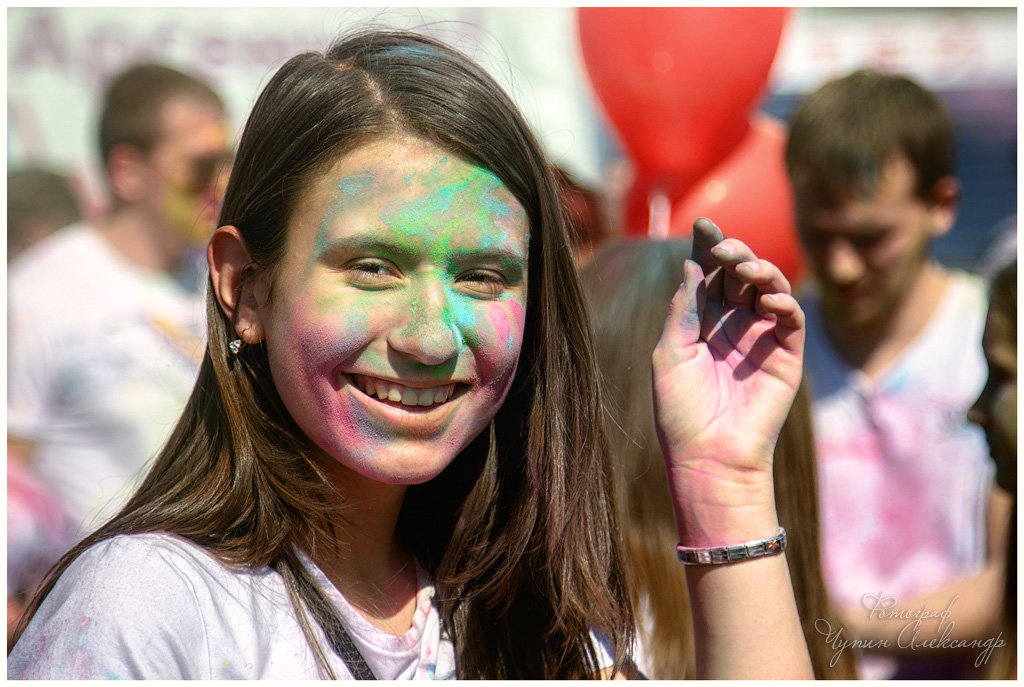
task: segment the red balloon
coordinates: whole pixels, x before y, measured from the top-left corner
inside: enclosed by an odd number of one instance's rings
[[[672,235],[692,235],[692,222],[701,216],[713,219],[727,237],[737,238],[748,244],[757,255],[776,264],[794,286],[803,275],[804,264],[794,222],[793,199],[784,159],[787,130],[785,124],[778,119],[762,113],[751,118],[749,133],[732,154],[694,186],[693,190],[672,208],[670,224]]]
[[[731,7],[693,7],[619,8],[583,7],[576,10],[583,59],[595,91],[638,171],[650,179],[654,187],[673,186],[676,199],[739,144],[748,129],[749,115],[766,82],[789,8]]]

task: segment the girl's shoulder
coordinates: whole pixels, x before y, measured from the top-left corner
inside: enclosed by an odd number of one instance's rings
[[[69,586],[138,596],[148,591],[160,591],[164,595],[173,592],[197,596],[246,590],[259,583],[273,583],[278,577],[268,568],[253,570],[228,565],[202,546],[179,536],[163,533],[145,533],[116,536],[97,543],[87,549],[68,567],[55,588]]]
[[[280,578],[270,569],[242,570],[229,567],[199,545],[166,533],[116,536],[87,548],[65,571],[49,593],[9,657],[8,677],[63,679],[104,678],[147,679],[250,677],[253,665],[240,666],[236,676],[225,655],[244,663],[281,637],[271,637],[261,628],[289,625],[280,621],[292,614]]]
[[[233,621],[247,624],[276,621],[281,613],[292,613],[286,590],[281,576],[269,567],[250,568],[226,563],[203,546],[179,536],[165,533],[147,533],[117,536],[90,547],[70,566],[58,583],[66,585],[67,592],[82,598],[82,603],[90,603],[88,599],[120,599],[117,605],[123,609],[140,609],[143,617],[151,616],[150,609],[160,608],[171,614],[200,621],[208,628],[214,623],[231,625]],[[109,610],[109,604],[104,603],[97,611]]]

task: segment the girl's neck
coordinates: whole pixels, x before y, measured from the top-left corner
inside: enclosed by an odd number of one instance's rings
[[[333,459],[326,459],[323,466],[330,480],[342,497],[346,508],[333,524],[337,548],[322,552],[313,560],[352,606],[369,622],[385,632],[396,635],[404,634],[411,627],[416,605],[418,586],[414,558],[397,538],[395,533],[407,486],[381,483],[356,473]]]

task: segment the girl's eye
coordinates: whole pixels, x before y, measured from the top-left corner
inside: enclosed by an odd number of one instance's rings
[[[504,291],[508,284],[504,276],[493,270],[472,270],[460,276],[457,280],[463,290],[473,296],[484,298],[496,298]]]
[[[346,268],[350,281],[357,286],[371,287],[384,287],[400,277],[400,273],[394,265],[387,261],[380,259],[367,258],[351,262]]]

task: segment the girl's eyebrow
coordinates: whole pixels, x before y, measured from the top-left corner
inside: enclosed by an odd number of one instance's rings
[[[494,247],[460,247],[450,252],[451,260],[457,262],[469,261],[487,263],[498,263],[511,267],[522,267],[526,261],[525,253],[505,246],[496,246]]]
[[[400,242],[390,240],[378,233],[367,232],[351,234],[326,241],[319,248],[317,259],[322,261],[338,254],[348,254],[355,250],[365,251],[375,254],[381,254],[398,259],[410,259],[415,256],[416,251]]]
[[[517,283],[523,278],[527,268],[527,261],[524,253],[505,246],[498,246],[494,247],[481,247],[458,249],[449,254],[447,262],[448,268],[456,271],[477,266],[496,266],[503,271],[506,279],[511,283]]]

